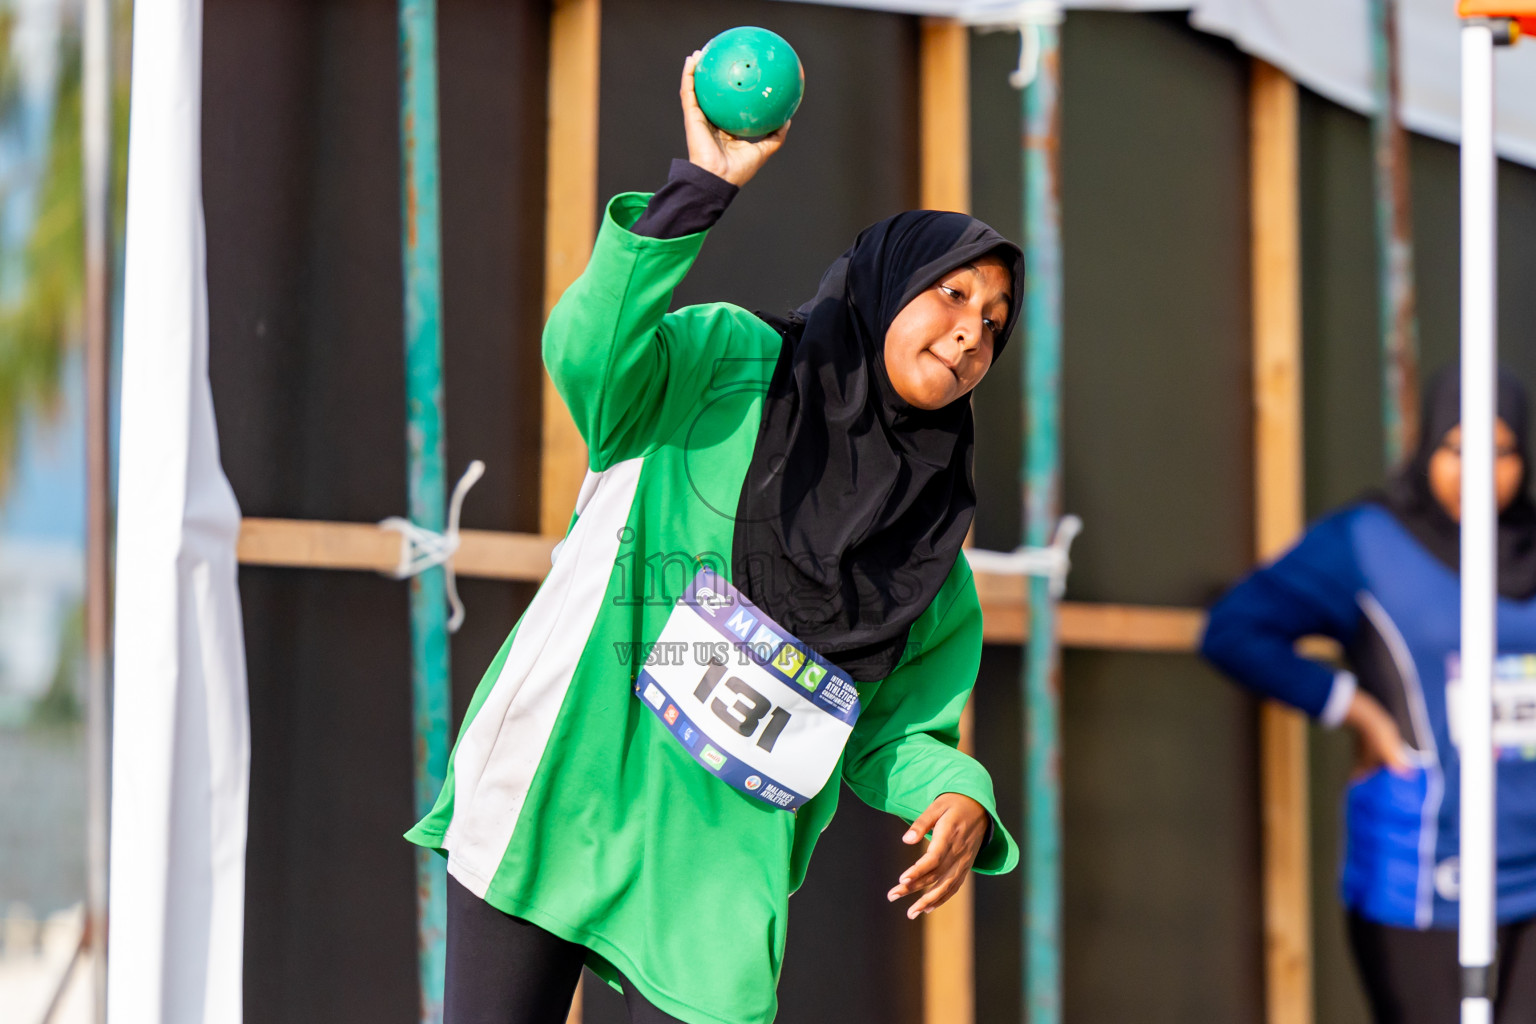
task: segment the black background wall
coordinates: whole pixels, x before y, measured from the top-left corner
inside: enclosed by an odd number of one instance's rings
[[[405,474],[396,5],[388,0],[209,0],[204,13],[204,183],[208,231],[211,365],[224,464],[246,515],[372,521],[405,512]],[[253,1022],[414,1022],[417,1004],[414,857],[400,835],[412,822],[412,736],[406,587],[365,573],[246,569],[241,574],[253,738],[246,932],[246,1017]],[[481,0],[440,0],[445,378],[449,471],[455,476],[476,456],[489,468],[463,510],[466,527],[537,529],[537,456],[547,29],[543,5]],[[460,587],[471,612],[452,649],[456,718],[529,595],[519,586],[465,580]]]
[[[1252,542],[1248,273],[1247,59],[1221,41],[1192,32],[1180,18],[1073,12],[1064,25],[1061,151],[1065,289],[1063,379],[1064,509],[1084,517],[1067,595],[1076,600],[1199,606],[1248,566]],[[1254,704],[1190,656],[1067,651],[1063,669],[1065,1010],[1068,1020],[1236,1021],[1262,1018],[1256,747]],[[975,212],[1011,234],[1020,234],[1019,96],[1006,82],[1018,54],[1016,36],[977,34],[971,38]],[[980,445],[978,544],[1004,550],[1020,542],[1020,350],[1008,355],[977,391]],[[1020,877],[978,880],[978,1021],[1020,1019]],[[1022,817],[1018,651],[991,647],[976,695],[979,754]]]

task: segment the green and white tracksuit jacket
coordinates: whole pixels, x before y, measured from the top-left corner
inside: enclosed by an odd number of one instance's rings
[[[649,196],[630,192],[610,202],[589,265],[556,306],[543,333],[544,362],[591,452],[574,519],[547,578],[485,674],[467,711],[438,803],[406,838],[445,853],[452,876],[492,905],[591,950],[590,965],[612,983],[620,971],[657,1007],[691,1024],[765,1024],[773,1019],[791,895],[839,799],[836,776],[796,813],[785,812],[733,789],[695,762],[632,692],[645,644],[654,642],[702,556],[729,574],[736,504],[759,430],[763,396],[783,341],[774,329],[740,307],[717,302],[666,313],[672,294],[701,249],[704,233],[668,240],[630,233]],[[971,796],[993,815],[994,832],[975,869],[989,874],[1012,870],[1019,852],[997,818],[990,776],[957,747],[959,718],[979,670],[983,622],[971,570],[961,555],[933,602],[911,627],[905,658],[885,680],[858,684],[862,712],[842,755],[840,778],[868,804],[910,821],[945,791]]]

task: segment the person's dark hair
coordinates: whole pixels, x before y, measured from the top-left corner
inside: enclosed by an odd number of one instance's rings
[[[1433,494],[1429,480],[1429,461],[1448,433],[1461,422],[1459,365],[1453,364],[1438,371],[1424,388],[1419,440],[1416,448],[1380,489],[1367,493],[1365,500],[1384,506],[1423,546],[1454,571],[1460,571],[1460,525],[1448,515]],[[1530,494],[1531,465],[1528,451],[1529,401],[1525,388],[1514,375],[1501,368],[1497,383],[1497,414],[1513,432],[1524,467],[1516,499],[1500,514],[1498,526],[1498,582],[1500,595],[1521,601],[1536,596],[1536,505]]]

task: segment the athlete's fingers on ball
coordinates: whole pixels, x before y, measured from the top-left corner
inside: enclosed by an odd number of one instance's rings
[[[685,60],[680,88],[680,95],[686,108],[691,112],[699,109],[696,96],[694,81],[695,71],[700,55],[699,51],[696,51]]]
[[[783,145],[789,126],[789,121],[780,128],[757,142],[757,146],[766,156],[770,156],[774,153]]]

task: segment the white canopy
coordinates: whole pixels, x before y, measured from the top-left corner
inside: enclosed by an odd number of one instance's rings
[[[241,1024],[244,882],[250,737],[241,615],[236,582],[240,510],[221,467],[208,370],[208,329],[201,171],[202,0],[161,0],[134,8],[118,508],[108,985],[108,1019],[117,1024]]]
[[[1280,67],[1309,88],[1334,101],[1362,113],[1372,112],[1369,0],[1065,0],[1067,9],[1140,10],[1185,10],[1196,28],[1231,39],[1242,49]],[[1460,141],[1460,45],[1455,0],[1398,0],[1403,118],[1408,129],[1449,141]],[[1529,40],[1497,55],[1497,146],[1503,157],[1536,167],[1536,40]],[[908,13],[958,17],[978,24],[1013,21],[1024,4],[995,0],[797,0]]]

